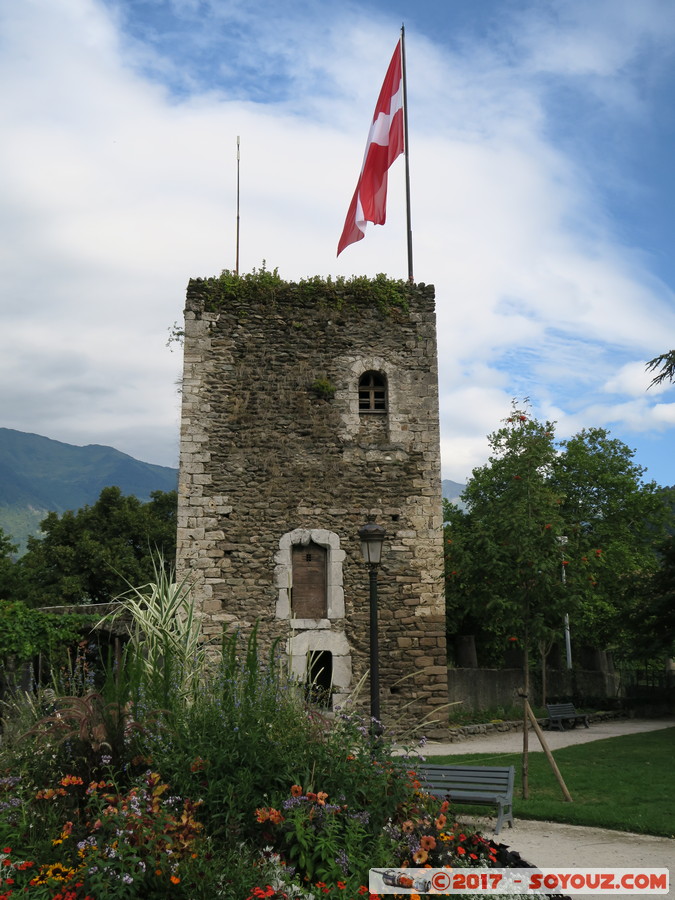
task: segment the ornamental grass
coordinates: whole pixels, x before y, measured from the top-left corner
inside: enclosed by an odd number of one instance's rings
[[[134,620],[132,638],[121,661],[101,660],[95,679],[68,679],[70,695],[57,688],[12,698],[3,711],[4,733],[0,751],[0,900],[136,900],[192,900],[321,897],[356,900],[366,894],[369,868],[408,865],[493,865],[489,844],[470,830],[460,831],[452,822],[448,808],[422,792],[406,757],[393,756],[386,734],[373,739],[371,721],[348,707],[329,715],[306,704],[304,690],[287,678],[277,647],[262,657],[255,628],[244,645],[234,636],[225,637],[219,663],[214,664],[196,643],[188,590],[158,578],[157,583],[134,591],[127,597]]]

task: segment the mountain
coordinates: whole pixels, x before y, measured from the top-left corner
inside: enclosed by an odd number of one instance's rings
[[[169,491],[177,488],[177,469],[141,462],[113,448],[100,445],[75,446],[33,434],[0,427],[0,526],[23,551],[28,535],[39,535],[39,524],[51,510],[60,513],[95,503],[104,487],[118,486],[124,494],[133,495],[146,502],[154,490]]]
[[[442,494],[443,498],[448,500],[455,505],[465,510],[465,505],[461,499],[460,496],[466,485],[458,483],[448,479],[442,481]]]

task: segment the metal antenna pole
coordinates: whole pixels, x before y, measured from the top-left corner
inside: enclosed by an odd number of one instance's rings
[[[236,199],[236,252],[235,273],[239,275],[239,257],[240,235],[240,137],[237,135],[237,153],[236,157],[237,161]]]

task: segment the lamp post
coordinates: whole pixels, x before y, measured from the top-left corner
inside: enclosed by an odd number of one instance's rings
[[[361,545],[361,551],[364,559],[369,568],[369,575],[370,641],[370,696],[371,718],[380,721],[379,675],[378,642],[378,606],[377,583],[377,569],[381,562],[382,548],[386,532],[384,527],[375,523],[372,515],[368,522],[358,532]]]

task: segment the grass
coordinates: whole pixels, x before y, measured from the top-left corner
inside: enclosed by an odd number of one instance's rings
[[[514,817],[589,826],[675,838],[675,727],[662,730],[600,740],[556,750],[553,755],[573,799],[572,803],[565,802],[559,785],[544,752],[529,753],[529,800],[522,800],[522,754],[469,754],[433,757],[434,762],[449,764],[515,765],[516,785],[514,791]]]

